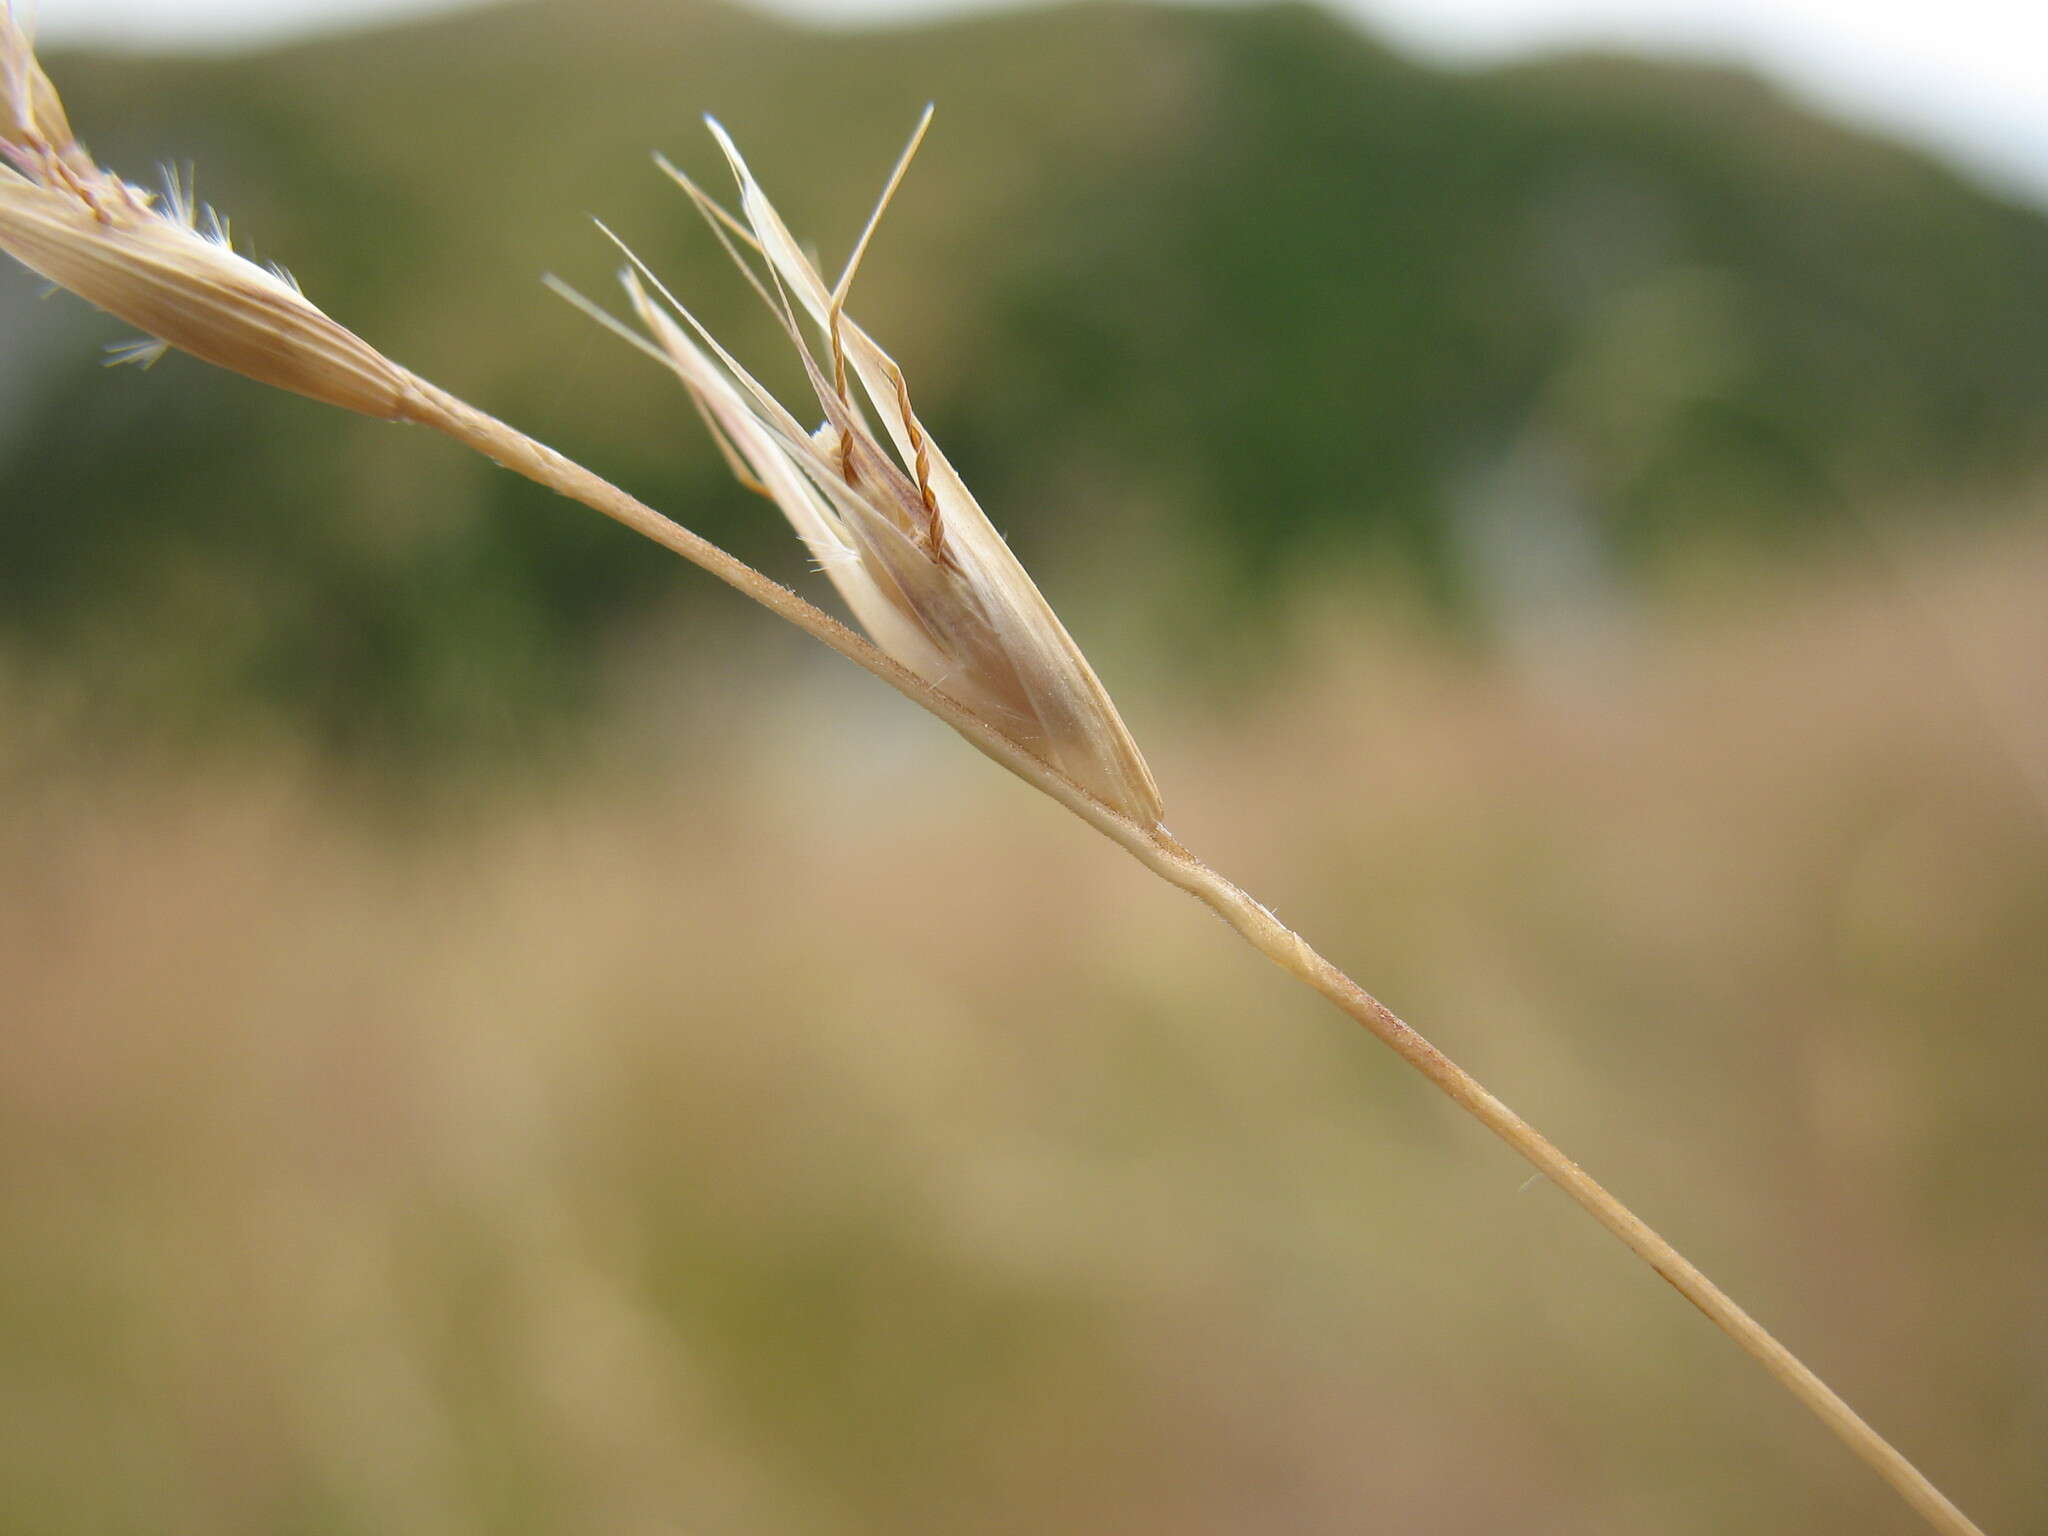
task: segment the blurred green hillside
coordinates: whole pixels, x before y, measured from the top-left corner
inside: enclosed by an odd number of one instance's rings
[[[84,139],[129,176],[188,161],[253,253],[289,265],[315,300],[410,366],[545,438],[792,581],[806,573],[779,520],[730,485],[680,395],[656,371],[538,288],[544,270],[603,294],[614,258],[586,220],[601,215],[778,381],[774,339],[648,151],[720,179],[699,113],[727,122],[795,223],[833,260],[847,247],[916,108],[936,97],[940,123],[865,271],[854,308],[905,362],[920,407],[1082,635],[1108,652],[1242,650],[1303,572],[1369,570],[1465,619],[1628,591],[1704,550],[1750,558],[1850,536],[1872,498],[1952,505],[2027,470],[2048,412],[2048,220],[1993,199],[1918,156],[1815,119],[1745,76],[1600,58],[1462,75],[1415,66],[1314,8],[1193,9],[1100,3],[862,34],[822,33],[699,0],[529,0],[438,22],[228,59],[60,57],[50,61]],[[335,745],[492,743],[572,713],[607,655],[657,624],[721,645],[730,603],[630,537],[422,435],[348,419],[173,359],[151,376],[100,373],[97,346],[124,333],[10,268],[0,282],[0,640],[26,667],[80,670],[96,707],[123,717],[216,721],[256,703]]]

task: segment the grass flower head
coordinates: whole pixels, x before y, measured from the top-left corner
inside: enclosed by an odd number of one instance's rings
[[[1162,820],[1157,785],[1095,672],[916,415],[901,368],[844,312],[847,294],[873,233],[931,118],[928,109],[837,282],[829,285],[795,240],[723,128],[710,124],[740,187],[740,217],[728,213],[679,172],[662,162],[710,221],[796,345],[824,421],[810,431],[750,374],[632,254],[621,279],[646,336],[613,325],[676,372],[740,480],[777,503],[872,640],[891,657],[1120,814],[1148,829]]]
[[[0,249],[51,281],[145,332],[151,341],[119,350],[121,360],[151,361],[169,346],[264,383],[374,416],[394,419],[404,413],[405,373],[313,305],[288,277],[234,253],[224,223],[200,207],[176,177],[162,195],[136,186],[100,167],[74,137],[56,90],[34,56],[32,41],[10,4],[0,0]]]

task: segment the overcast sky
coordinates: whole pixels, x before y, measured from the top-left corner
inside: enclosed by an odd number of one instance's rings
[[[1750,62],[1813,103],[1936,149],[1991,184],[2048,206],[2048,0],[1326,0],[1416,53],[1443,61],[1472,63],[1587,44]],[[49,42],[115,42],[133,46],[242,44],[462,6],[466,0],[16,0],[17,7],[40,16],[40,35]],[[963,0],[774,0],[779,9],[835,23],[964,9]]]

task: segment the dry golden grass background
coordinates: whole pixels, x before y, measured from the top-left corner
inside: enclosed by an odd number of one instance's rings
[[[1669,1292],[1360,1033],[1223,936],[1214,919],[838,661],[732,673],[658,642],[619,686],[615,730],[572,773],[394,807],[289,748],[87,754],[53,690],[17,672],[0,732],[0,1231],[0,1532],[1411,1532],[1906,1533],[1917,1520]],[[1471,1067],[1712,1271],[1995,1533],[2048,1527],[2044,1082],[2048,903],[2048,535],[1982,525],[1825,570],[1700,581],[1557,667],[1483,661],[1351,591],[1295,604],[1307,669],[1213,714],[1105,663],[1166,790],[1171,824]]]

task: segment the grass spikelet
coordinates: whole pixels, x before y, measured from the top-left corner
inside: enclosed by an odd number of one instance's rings
[[[139,188],[97,165],[73,135],[58,95],[34,56],[28,35],[9,4],[0,8],[0,251],[139,329],[158,342],[270,385],[373,416],[395,419],[405,413],[405,373],[308,301],[288,280],[232,252],[222,223],[199,210],[176,183],[167,197]],[[146,345],[130,355],[148,357]]]
[[[665,167],[722,234],[735,234],[769,263],[758,276],[729,238],[725,241],[795,344],[825,421],[808,433],[634,257],[621,279],[652,346],[687,388],[741,479],[780,506],[873,640],[889,655],[1111,807],[1145,828],[1162,822],[1161,802],[1154,778],[1095,672],[914,412],[902,370],[844,311],[845,300],[867,246],[931,119],[927,108],[837,282],[829,286],[787,229],[726,132],[709,124],[739,183],[743,220],[734,218],[672,167]],[[791,296],[817,332],[818,352],[806,341]],[[887,444],[869,426],[869,410],[883,423]],[[865,394],[865,406],[849,387],[849,372]]]

